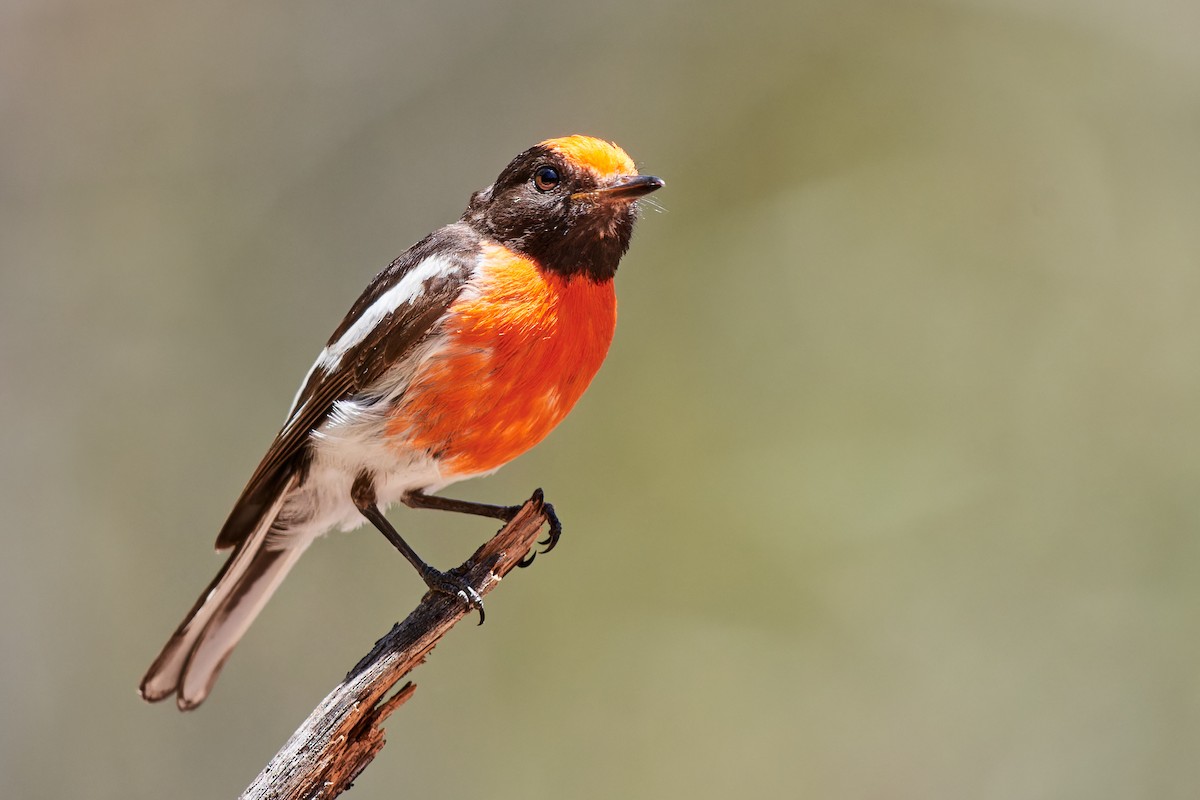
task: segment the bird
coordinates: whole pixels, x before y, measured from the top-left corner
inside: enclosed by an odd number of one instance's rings
[[[414,566],[430,590],[456,596],[483,619],[482,598],[459,576],[435,568],[420,558],[384,515],[395,504],[510,520],[519,508],[454,499],[435,494],[452,483],[489,474],[540,442],[574,407],[605,359],[616,325],[615,273],[630,245],[640,199],[666,185],[660,177],[640,174],[629,155],[614,143],[590,136],[574,135],[544,140],[514,157],[491,185],[473,193],[460,219],[429,234],[393,261],[370,282],[323,348],[299,387],[284,423],[234,505],[216,540],[217,551],[230,551],[227,561],[163,648],[139,684],[141,698],[153,703],[174,696],[179,710],[192,710],[207,698],[227,658],[291,568],[314,540],[333,530],[349,531],[369,522]],[[562,531],[552,506],[545,504],[550,527],[545,549],[553,547]]]

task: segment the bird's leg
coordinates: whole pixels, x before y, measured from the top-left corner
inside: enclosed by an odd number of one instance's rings
[[[479,625],[484,623],[484,610],[481,596],[463,577],[447,572],[440,571],[425,562],[399,534],[379,509],[376,500],[373,475],[363,472],[358,475],[351,489],[352,500],[360,512],[411,563],[431,590],[459,597],[470,608],[478,609],[479,615]]]
[[[402,502],[410,508],[442,510],[488,517],[510,522],[523,506],[504,506],[452,499],[427,494],[419,490],[411,490],[402,495]],[[562,527],[552,504],[545,503],[542,490],[538,488],[531,498],[540,504],[549,524],[548,539],[538,543],[544,546],[542,553],[548,553],[558,542],[562,533]],[[519,563],[523,568],[533,562],[533,552]]]

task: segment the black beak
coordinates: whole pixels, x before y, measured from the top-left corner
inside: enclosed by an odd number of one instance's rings
[[[628,176],[620,178],[612,185],[589,191],[572,194],[572,199],[587,199],[600,202],[621,201],[632,200],[646,195],[664,186],[666,181],[654,176]]]

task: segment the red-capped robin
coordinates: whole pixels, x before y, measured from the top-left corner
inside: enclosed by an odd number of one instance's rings
[[[217,538],[217,549],[234,551],[147,672],[139,688],[143,699],[153,702],[175,695],[180,710],[193,709],[207,697],[228,655],[311,541],[332,529],[353,530],[368,520],[411,562],[431,589],[460,597],[483,616],[482,599],[460,578],[423,562],[383,514],[397,500],[411,508],[439,509],[510,520],[518,508],[447,499],[432,494],[452,483],[493,472],[543,439],[569,412],[596,374],[610,345],[616,321],[615,272],[630,243],[639,199],[665,185],[661,178],[641,175],[621,147],[592,137],[578,135],[544,141],[513,158],[491,186],[474,193],[461,219],[432,233],[395,260],[371,282],[328,341],[301,386],[284,425],[244,489]],[[551,524],[547,550],[555,544],[562,528],[547,504]]]

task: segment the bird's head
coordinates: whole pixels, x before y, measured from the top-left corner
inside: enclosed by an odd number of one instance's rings
[[[578,135],[544,141],[513,158],[492,185],[475,193],[462,219],[490,237],[537,261],[543,267],[569,276],[584,275],[593,280],[611,280],[622,255],[627,251],[637,215],[637,199],[665,185],[661,178],[639,175],[633,162],[619,146],[593,137]]]

